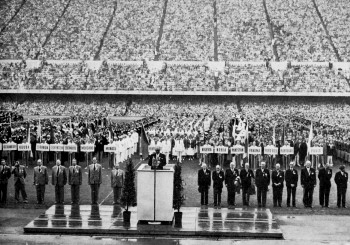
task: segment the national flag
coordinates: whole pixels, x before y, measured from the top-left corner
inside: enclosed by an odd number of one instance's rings
[[[28,118],[27,127],[27,142],[30,143],[30,125],[29,120]]]
[[[37,129],[37,134],[39,140],[41,137],[41,122],[39,118],[38,128]]]
[[[143,159],[146,159],[148,156],[148,151],[149,141],[145,131],[143,123],[142,122],[141,133],[141,138],[140,143],[141,151]]]
[[[309,137],[307,145],[308,149],[308,155],[309,155],[311,144],[311,142],[313,138],[313,124],[311,120],[311,123]]]

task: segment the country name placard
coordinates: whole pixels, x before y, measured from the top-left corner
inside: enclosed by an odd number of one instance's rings
[[[17,150],[17,144],[15,143],[6,143],[4,144],[3,145],[3,151],[8,151]]]
[[[234,146],[229,150],[231,150],[231,154],[244,154],[244,147],[242,146]]]
[[[228,154],[228,147],[222,146],[216,146],[215,149],[215,153],[222,154]]]
[[[290,155],[294,154],[294,148],[292,147],[281,147],[280,150],[280,154],[283,155]]]
[[[248,150],[248,154],[255,155],[261,155],[261,147],[251,146],[253,147],[249,147]]]
[[[64,145],[64,152],[77,152],[77,145],[73,144],[67,144],[69,145]]]
[[[37,144],[36,146],[36,150],[39,151],[49,151],[50,149],[49,144]]]
[[[64,145],[62,144],[51,144],[50,147],[50,151],[55,152],[60,152],[64,151]]]
[[[203,146],[201,147],[200,148],[200,153],[209,154],[209,153],[213,153],[214,151],[213,147],[209,146]]]
[[[31,151],[31,145],[29,144],[18,144],[18,151]]]
[[[322,155],[323,153],[323,147],[311,147],[310,150],[310,154],[313,155]]]
[[[278,148],[276,147],[271,146],[269,147],[265,147],[264,150],[264,154],[273,155],[277,155],[278,153]]]
[[[104,152],[116,152],[117,151],[117,147],[114,145],[105,145],[104,148]]]
[[[94,152],[95,148],[95,145],[93,144],[85,144],[80,146],[81,152]]]

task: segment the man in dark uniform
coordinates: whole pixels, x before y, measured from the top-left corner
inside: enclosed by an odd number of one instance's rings
[[[7,199],[7,194],[8,180],[11,176],[11,171],[10,167],[6,166],[6,163],[4,159],[1,160],[0,171],[0,205],[6,205]]]
[[[252,182],[252,177],[254,180],[254,174],[253,170],[249,168],[249,162],[245,163],[245,168],[240,170],[240,176],[242,187],[242,193],[243,205],[246,206],[250,206],[249,203],[250,196],[249,189],[251,188]]]
[[[98,201],[99,189],[102,182],[102,167],[101,165],[97,163],[97,160],[95,156],[92,160],[93,163],[89,165],[88,172],[88,184],[90,185],[91,189],[91,203],[92,205],[96,205]]]
[[[332,169],[330,169],[330,166],[328,162],[327,162],[324,168],[320,168],[319,171],[318,176],[320,188],[319,191],[319,201],[321,206],[324,207],[328,208],[329,206],[329,196],[331,187]]]
[[[312,208],[313,197],[313,193],[314,189],[316,186],[316,173],[314,168],[311,168],[311,163],[310,161],[306,161],[305,166],[306,167],[301,170],[301,185],[304,189],[303,202],[305,207],[309,207]]]
[[[154,153],[149,156],[148,165],[152,167],[153,170],[154,168],[162,170],[164,168],[162,167],[166,165],[166,156],[164,154],[160,153],[160,148],[158,145],[155,149],[155,153]]]
[[[216,169],[212,174],[213,185],[214,199],[214,207],[221,206],[221,196],[223,185],[223,183],[225,179],[224,173],[221,169],[220,165],[216,165]]]
[[[348,174],[345,170],[345,169],[344,165],[342,165],[339,167],[340,171],[336,173],[335,178],[335,182],[337,185],[337,206],[339,209],[342,205],[343,208],[346,208],[346,195],[348,178]]]
[[[298,180],[298,171],[294,169],[294,162],[290,162],[290,166],[288,170],[286,170],[285,174],[285,178],[287,190],[287,207],[290,207],[290,198],[292,195],[292,206],[295,207],[296,207],[296,191]]]
[[[56,165],[52,167],[52,185],[55,186],[55,204],[63,204],[64,202],[64,186],[65,186],[67,182],[67,178],[66,169],[65,167],[61,165],[61,161],[57,159],[56,164]]]
[[[19,161],[16,161],[14,169],[13,168],[12,173],[14,176],[15,194],[15,198],[16,202],[19,202],[19,195],[20,191],[23,199],[24,204],[25,203],[28,203],[27,198],[27,196],[25,188],[25,179],[27,175],[25,168],[25,167],[19,164]]]
[[[230,169],[227,169],[225,175],[225,184],[227,188],[227,201],[229,206],[235,206],[235,182],[237,178],[238,177],[239,177],[238,169],[234,167],[236,167],[236,166],[234,162],[231,162],[230,165]]]
[[[268,187],[270,183],[270,174],[269,170],[265,168],[265,162],[261,162],[261,168],[257,169],[256,172],[256,181],[257,193],[258,207],[266,207],[266,197],[268,189]]]
[[[284,184],[284,172],[280,170],[280,164],[278,163],[276,164],[276,168],[272,173],[272,178],[273,196],[273,201],[274,207],[278,207],[277,206],[281,207],[282,201],[282,196]]]
[[[80,186],[82,183],[82,171],[80,166],[76,164],[76,159],[73,159],[72,162],[72,166],[69,167],[68,178],[68,182],[71,187],[71,204],[79,204],[80,196]]]
[[[207,166],[204,162],[202,165],[202,170],[201,168],[198,172],[198,181],[199,191],[201,194],[201,205],[208,205],[208,191],[211,184],[211,171],[207,169]]]

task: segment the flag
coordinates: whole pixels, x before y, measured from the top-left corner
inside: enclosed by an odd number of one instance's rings
[[[141,133],[141,138],[140,142],[141,148],[142,158],[145,159],[148,157],[148,151],[149,141],[146,134],[143,124],[142,122]]]
[[[39,118],[39,122],[37,130],[38,131],[37,134],[39,140],[40,140],[41,134],[41,122]]]
[[[52,127],[51,118],[50,121],[50,137],[52,141],[52,143],[55,143],[54,132],[53,125]]]
[[[245,141],[245,151],[247,155],[247,161],[249,164],[249,155],[248,151],[249,143],[249,134],[248,125],[249,123],[247,119],[246,131],[245,134],[246,132]]]
[[[276,143],[276,139],[275,128],[276,127],[274,124],[273,129],[273,137],[272,135],[273,145],[277,144]]]
[[[307,150],[308,154],[309,155],[311,144],[311,143],[313,136],[313,125],[311,120],[310,132],[309,135],[308,144],[307,142],[308,152]]]
[[[29,144],[30,142],[30,125],[29,120],[28,118],[27,127],[27,140]]]
[[[113,125],[109,124],[109,142],[111,142],[114,137],[113,130],[112,131],[112,126]]]

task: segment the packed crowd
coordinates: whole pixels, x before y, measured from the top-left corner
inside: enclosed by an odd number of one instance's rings
[[[231,61],[258,60],[262,61],[266,58],[272,58],[272,52],[271,41],[262,3],[258,0],[250,1],[230,1],[226,0],[224,1],[217,1],[218,13],[218,40],[219,60],[224,60]]]
[[[50,33],[68,1],[69,0],[56,1],[52,0],[46,1],[32,0],[34,1],[26,1],[16,18],[7,25],[5,31],[0,36],[0,59],[34,59],[37,53],[42,51],[42,46],[46,38]],[[19,7],[18,4],[19,1],[11,1],[10,5],[11,9]],[[13,10],[4,13],[5,19],[11,18],[13,14]],[[5,11],[7,9],[1,7],[0,9]]]
[[[225,91],[248,92],[302,92],[339,93],[350,92],[349,82],[350,76],[349,72],[335,70],[328,67],[318,67],[307,65],[294,65],[281,70],[272,69],[269,63],[237,65],[233,63],[227,63],[223,71],[210,70],[207,64],[170,64],[164,63],[163,68],[158,71],[151,71],[148,67],[146,62],[131,64],[113,63],[103,62],[98,69],[92,69],[84,62],[48,62],[44,60],[39,67],[29,69],[25,61],[9,63],[0,63],[0,89],[23,89],[62,90],[130,90],[153,91]]]
[[[105,40],[105,43],[101,51],[101,59],[122,60],[137,60],[148,59],[153,60],[156,43],[158,36],[159,26],[159,22],[162,12],[163,6],[160,1],[151,0],[146,2],[142,1],[140,2],[136,1],[118,1],[117,11]]]
[[[308,61],[327,61],[336,59],[330,43],[322,26],[319,18],[313,5],[312,1],[304,1],[300,0],[292,1],[287,1],[279,0],[277,1],[266,1],[273,25],[275,37],[277,43],[278,53],[281,60]]]
[[[349,60],[350,51],[349,40],[349,29],[346,27],[350,25],[350,20],[348,10],[350,7],[350,3],[347,1],[335,0],[337,1],[332,1],[320,0],[322,1],[317,1],[319,8],[324,19],[325,23],[334,43],[338,50],[340,57],[344,60]]]
[[[169,1],[168,3],[163,34],[160,47],[160,60],[213,60],[213,10],[212,1],[208,0],[185,0],[181,1]]]
[[[218,30],[217,44],[219,60],[261,60],[273,57],[273,47],[276,47],[280,60],[309,61],[327,61],[336,59],[335,52],[312,2],[299,0],[290,2],[281,1],[267,1],[267,10],[272,23],[268,22],[263,4],[257,0],[247,2],[241,1],[224,1],[216,2],[216,13],[215,17],[213,1],[189,1],[167,2],[163,29],[160,22],[165,4],[154,0],[143,3],[122,1],[115,5],[115,1],[71,1],[67,0],[57,1],[26,1],[20,9],[23,1],[17,0],[3,3],[0,9],[3,17],[0,22],[0,27],[5,29],[0,36],[0,59],[32,59],[36,57],[51,59],[93,59],[97,53],[100,59],[131,60],[154,59],[155,55],[162,60],[213,60],[214,52],[214,28]],[[347,15],[348,3],[340,0],[330,2],[326,1],[317,1],[322,18],[332,40],[342,59],[347,59],[349,51],[348,38],[348,20]],[[273,28],[274,40],[269,30],[269,23]],[[8,22],[18,9],[18,14],[12,21]],[[162,35],[159,48],[156,40]]]
[[[218,99],[199,98],[195,101],[187,99],[175,99],[171,101],[160,98],[141,98],[129,100],[122,99],[114,101],[107,99],[96,102],[89,99],[83,100],[72,100],[65,98],[66,102],[59,102],[53,99],[31,100],[25,100],[19,103],[9,100],[2,101],[1,108],[15,112],[21,115],[46,115],[48,119],[42,119],[39,128],[38,119],[29,119],[30,128],[26,123],[13,124],[10,134],[7,126],[2,127],[2,138],[8,138],[8,134],[15,137],[14,141],[22,142],[28,135],[28,129],[32,132],[36,132],[40,129],[40,140],[49,136],[57,143],[69,139],[76,142],[82,141],[87,134],[92,140],[103,136],[106,141],[113,139],[112,135],[122,135],[134,128],[140,128],[141,123],[146,124],[147,120],[134,123],[116,122],[112,120],[114,116],[124,116],[139,117],[161,119],[161,121],[147,128],[147,142],[162,141],[169,135],[174,142],[179,136],[183,140],[193,139],[196,143],[193,152],[198,153],[196,156],[207,162],[198,152],[200,146],[207,142],[214,145],[222,144],[229,146],[237,144],[241,145],[262,146],[273,145],[280,148],[287,143],[291,145],[309,142],[313,146],[319,146],[336,145],[338,150],[342,149],[345,154],[338,152],[334,154],[346,162],[350,162],[348,156],[350,152],[349,121],[350,123],[349,105],[346,100],[334,102],[303,99],[296,101],[286,101],[259,99]],[[222,161],[230,160],[233,156],[229,153]],[[217,161],[217,156],[213,156],[210,161]],[[235,158],[238,162],[242,163],[243,158]],[[325,162],[321,158],[316,161]],[[325,149],[324,154],[325,158],[327,153]]]

